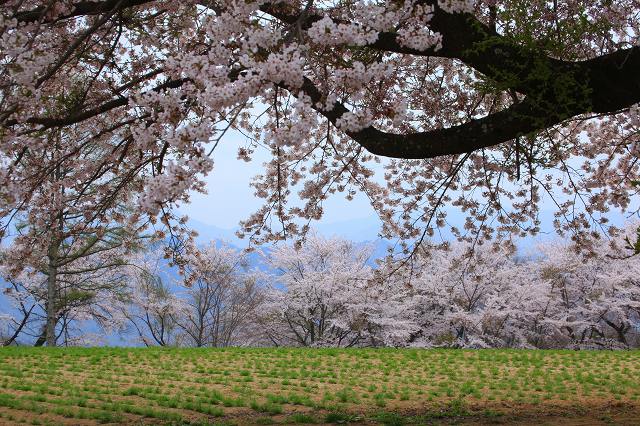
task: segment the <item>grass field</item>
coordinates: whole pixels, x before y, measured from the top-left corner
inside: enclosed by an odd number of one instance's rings
[[[64,349],[0,348],[0,424],[244,424],[362,423],[371,424],[471,423],[554,424],[562,420],[561,424],[640,424],[640,351],[609,352],[605,351],[441,350],[234,349],[140,349],[80,348]]]

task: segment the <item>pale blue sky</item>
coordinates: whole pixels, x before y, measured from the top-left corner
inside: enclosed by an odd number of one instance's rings
[[[248,163],[237,159],[237,148],[243,144],[243,136],[237,133],[233,133],[219,144],[214,154],[214,169],[206,178],[208,194],[192,193],[191,204],[181,207],[180,211],[199,222],[225,229],[235,229],[238,225],[239,220],[246,218],[260,207],[262,200],[257,198],[253,195],[253,189],[249,185],[252,177],[263,171],[262,163],[269,158],[269,153],[265,151],[256,151],[253,161]],[[359,195],[352,201],[348,201],[341,195],[335,195],[325,202],[325,214],[320,223],[322,227],[337,222],[347,222],[363,220],[377,223],[378,219],[365,196]]]

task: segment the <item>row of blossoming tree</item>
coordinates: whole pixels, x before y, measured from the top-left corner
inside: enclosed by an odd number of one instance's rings
[[[189,250],[181,275],[171,274],[163,249],[152,249],[125,256],[105,267],[102,252],[88,257],[72,271],[60,269],[54,301],[49,300],[47,270],[24,269],[17,275],[5,267],[5,298],[11,301],[12,309],[0,319],[5,345],[19,342],[42,345],[48,328],[47,305],[55,306],[54,330],[58,344],[87,344],[100,342],[100,333],[125,334],[131,344],[210,347],[237,345],[283,346],[359,346],[590,348],[623,348],[640,346],[640,256],[634,255],[635,225],[628,225],[624,234],[586,255],[575,250],[575,245],[560,241],[541,243],[525,254],[506,248],[505,244],[475,245],[460,241],[438,250],[421,250],[403,262],[372,259],[372,247],[336,238],[327,239],[311,234],[303,246],[281,245],[262,255],[269,272],[252,269],[247,254],[224,245],[211,244]],[[90,334],[87,323],[94,324]]]
[[[66,267],[66,260],[56,260],[71,238],[102,243],[110,227],[129,228],[140,222],[165,223],[174,236],[171,207],[204,188],[203,177],[221,160],[216,149],[231,134],[245,136],[237,157],[251,162],[259,149],[270,155],[252,185],[265,204],[242,222],[242,231],[254,241],[276,241],[304,233],[309,222],[323,216],[323,202],[332,194],[366,194],[383,223],[382,235],[419,243],[444,229],[467,241],[540,232],[540,206],[555,206],[554,228],[587,248],[600,242],[593,236],[620,231],[609,221],[612,210],[632,212],[640,174],[638,135],[640,130],[640,7],[637,0],[598,1],[496,0],[315,1],[309,0],[5,0],[0,6],[0,240],[6,240],[18,221],[29,225],[20,239],[23,260],[34,265],[46,254],[51,277]],[[446,217],[453,207],[466,213],[465,225],[453,228]],[[97,250],[96,244],[69,253],[72,257]],[[122,202],[131,206],[126,215],[118,210]],[[51,324],[55,309],[51,305],[48,315]],[[51,327],[45,337],[52,343]],[[70,228],[61,222],[76,221]]]

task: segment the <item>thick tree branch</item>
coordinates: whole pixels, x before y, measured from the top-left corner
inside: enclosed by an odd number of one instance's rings
[[[30,11],[18,12],[14,17],[20,22],[26,23],[35,22],[49,23],[80,16],[86,16],[95,15],[116,10],[122,10],[144,4],[153,2],[153,0],[106,0],[97,2],[85,1],[75,3],[73,9],[69,12],[52,18],[47,16],[47,8],[41,6]]]
[[[106,113],[114,109],[128,105],[129,100],[129,96],[120,96],[120,97],[107,101],[100,105],[65,117],[32,117],[20,122],[14,119],[5,121],[1,126],[8,127],[14,126],[20,123],[24,123],[41,125],[44,129],[48,128],[69,126],[92,118],[104,113]],[[156,92],[160,92],[168,89],[180,87],[191,79],[183,78],[184,79],[170,80],[163,83],[150,90]]]
[[[454,127],[409,134],[386,133],[371,126],[357,132],[345,132],[352,138],[373,154],[397,158],[418,159],[471,152],[483,148],[490,147],[515,138],[515,137],[557,124],[568,117],[561,115],[548,114],[546,110],[540,109],[534,101],[525,100],[497,113]],[[305,78],[301,91],[310,98],[316,110],[334,124],[348,110],[342,103],[336,103],[330,111],[317,107],[323,97],[311,80]],[[292,93],[297,93],[293,88]]]
[[[429,158],[442,155],[464,153],[506,142],[522,135],[542,130],[575,116],[589,112],[614,113],[640,102],[640,47],[629,48],[589,60],[578,62],[563,61],[547,56],[543,51],[526,46],[499,34],[470,14],[451,14],[444,11],[432,0],[423,2],[434,6],[434,12],[428,26],[443,36],[442,48],[430,48],[422,51],[402,46],[396,33],[382,31],[376,41],[366,47],[385,52],[457,59],[495,81],[498,86],[526,94],[526,100],[507,109],[467,123],[449,128],[403,135],[387,133],[372,127],[348,135],[373,153],[397,158]],[[297,24],[307,29],[323,16],[299,12],[294,14],[271,4],[265,4],[261,10],[290,25]],[[317,110],[334,123],[348,109],[337,103],[331,111]],[[316,102],[322,101],[322,96],[310,80],[306,79],[302,90]]]

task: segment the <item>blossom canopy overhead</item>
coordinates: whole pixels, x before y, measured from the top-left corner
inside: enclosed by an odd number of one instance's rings
[[[491,238],[497,234],[530,234],[540,231],[539,209],[544,198],[554,200],[556,230],[580,239],[611,228],[607,216],[613,208],[628,212],[640,176],[637,162],[640,125],[640,4],[637,0],[552,2],[540,0],[281,1],[7,0],[0,8],[0,211],[3,224],[25,212],[45,224],[56,185],[42,186],[59,166],[66,170],[63,186],[79,191],[117,175],[122,184],[98,186],[91,209],[102,212],[126,191],[151,218],[166,214],[168,206],[187,200],[191,191],[205,191],[201,177],[212,170],[215,149],[230,128],[247,136],[237,155],[248,162],[257,148],[265,148],[273,155],[252,184],[265,205],[243,222],[243,231],[259,241],[280,239],[306,230],[309,221],[322,217],[324,200],[331,194],[364,192],[383,221],[383,235],[421,240],[446,226],[460,239]],[[462,228],[446,221],[450,204],[468,215]]]

